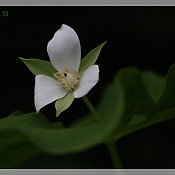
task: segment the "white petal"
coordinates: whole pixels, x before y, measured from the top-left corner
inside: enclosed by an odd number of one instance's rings
[[[73,29],[68,26],[63,24],[59,30],[54,34],[54,36],[49,42],[47,46],[47,49],[50,59],[51,62],[55,68],[56,69],[61,72],[63,71],[65,65],[73,74],[74,72],[74,71],[78,72],[79,67],[80,63],[81,55],[81,51],[80,42],[78,37],[76,33]]]
[[[59,83],[59,82],[52,78],[44,75],[37,75],[35,78],[35,98],[34,96],[36,111],[39,111],[41,108],[54,101],[57,99],[64,97],[67,93],[67,90],[60,86],[56,84]]]
[[[99,69],[98,65],[94,65],[90,67],[83,73],[83,74],[79,82],[78,86],[75,90],[74,93],[74,97],[77,98],[81,97],[87,94],[97,83],[99,79]]]

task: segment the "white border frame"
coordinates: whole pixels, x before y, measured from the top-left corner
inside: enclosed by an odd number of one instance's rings
[[[24,0],[1,0],[0,3],[1,6],[170,6],[175,5],[175,1],[173,0]]]
[[[175,169],[0,169],[0,175],[174,175],[175,173]]]
[[[105,174],[112,175],[166,175],[174,175],[175,173],[175,169],[80,169],[47,169],[0,169],[0,175],[53,175],[107,175]],[[1,6],[174,6],[175,4],[175,0],[122,0],[25,0],[27,1],[21,0],[1,0],[0,5]]]

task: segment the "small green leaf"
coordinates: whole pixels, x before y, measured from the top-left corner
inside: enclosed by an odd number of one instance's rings
[[[141,115],[133,115],[132,119],[130,121],[127,125],[135,125],[143,122],[146,121],[146,117],[145,117]]]
[[[116,85],[117,83],[121,84],[125,94],[125,108],[121,123],[124,123],[122,124],[129,122],[132,118],[133,115],[144,115],[145,117],[149,117],[149,114],[152,110],[154,106],[154,103],[147,91],[142,80],[141,73],[137,68],[132,67],[130,68],[126,68],[122,69],[118,72],[115,81],[116,79]]]
[[[18,58],[25,63],[25,64],[34,75],[42,74],[54,78],[53,74],[57,72],[57,70],[53,67],[51,63],[47,61],[38,59],[30,59]]]
[[[160,98],[160,97],[162,94],[165,86],[166,78],[163,76],[156,73],[152,71],[144,71],[143,73],[142,71],[141,77],[142,75],[143,82],[148,92],[154,101],[156,104]]]
[[[56,112],[56,116],[57,118],[60,114],[62,112],[68,108],[69,108],[70,104],[71,105],[75,98],[74,97],[73,92],[68,92],[70,93],[67,93],[65,97],[58,99],[55,103]]]
[[[175,106],[175,64],[173,64],[170,68],[167,75],[166,81],[166,85],[162,95],[159,101],[158,102],[156,110],[159,111],[163,109],[165,110],[167,109],[174,108]]]
[[[100,45],[87,54],[81,61],[78,73],[79,76],[81,77],[85,70],[89,67],[93,65],[96,61],[99,55],[101,50],[106,43],[105,41],[104,43]]]

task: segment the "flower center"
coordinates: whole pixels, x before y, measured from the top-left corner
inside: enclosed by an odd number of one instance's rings
[[[74,90],[77,85],[78,81],[78,79],[79,79],[77,74],[75,70],[74,74],[70,72],[70,71],[65,65],[64,67],[64,71],[62,72],[58,72],[54,74],[54,77],[61,83],[56,84],[59,85],[60,85],[70,91]]]

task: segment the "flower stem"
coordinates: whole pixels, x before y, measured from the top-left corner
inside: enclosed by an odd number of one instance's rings
[[[122,166],[118,152],[114,141],[110,140],[111,141],[105,142],[105,143],[107,147],[111,158],[114,166],[114,168],[119,169],[117,168],[122,168]],[[86,96],[83,96],[83,99],[86,104],[91,112],[98,122],[101,120],[100,116],[99,115],[89,100]]]
[[[106,145],[107,147],[111,158],[114,166],[116,169],[121,168],[122,168],[122,166],[118,152],[114,141],[110,141],[106,142]]]
[[[89,100],[86,96],[84,96],[82,97],[84,101],[93,115],[96,119],[98,121],[102,120],[100,118],[100,117],[95,109]]]

